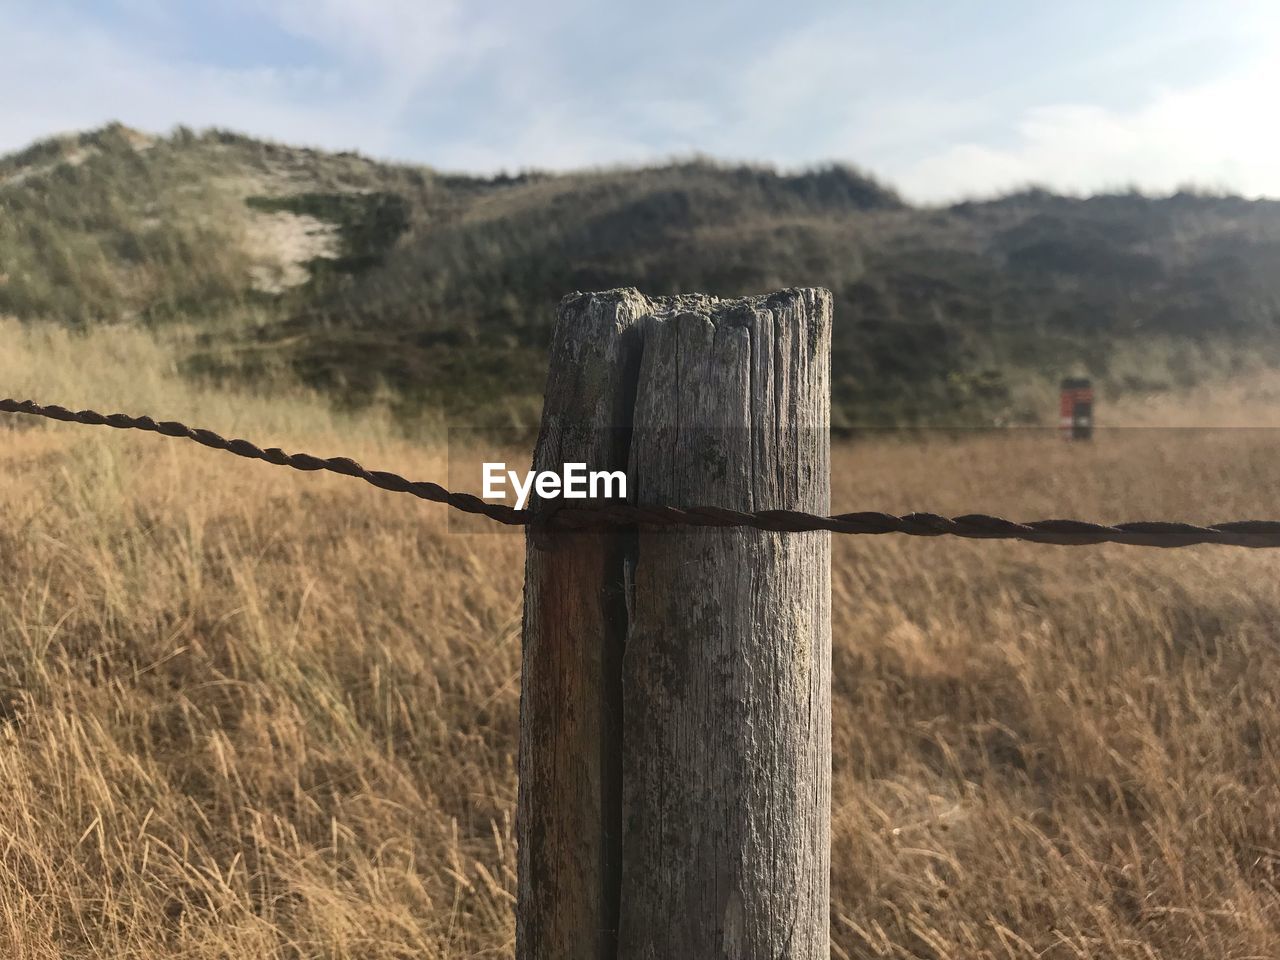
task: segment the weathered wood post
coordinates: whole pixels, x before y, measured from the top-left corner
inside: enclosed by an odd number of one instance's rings
[[[531,539],[527,553],[518,830],[519,846],[518,960],[825,959],[829,956],[830,740],[830,559],[827,533],[786,534],[744,529],[683,529],[552,533]],[[630,289],[568,297],[561,305],[535,468],[559,470],[565,461],[587,462],[589,469],[626,469],[629,495],[635,502],[829,512],[829,365],[831,301],[827,291],[794,289],[764,297],[728,301],[700,296],[649,299]]]

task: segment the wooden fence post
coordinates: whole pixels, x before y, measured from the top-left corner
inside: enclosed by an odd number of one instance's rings
[[[529,541],[527,563],[518,832],[519,844],[518,960],[825,959],[829,956],[830,745],[830,535],[683,528],[599,533],[555,533]],[[561,305],[535,468],[559,470],[565,459],[628,472],[628,493],[636,502],[829,512],[829,293],[799,289],[740,301],[691,296],[652,299],[624,290],[570,297]]]

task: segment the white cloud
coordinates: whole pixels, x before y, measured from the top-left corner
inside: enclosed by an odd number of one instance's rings
[[[1199,81],[1161,89],[1151,85],[1193,32],[1186,23],[1167,25],[1165,44],[1148,36],[1100,44],[1095,61],[1051,63],[1026,90],[1002,76],[968,79],[963,70],[981,72],[951,40],[952,23],[937,28],[838,11],[760,39],[754,47],[708,48],[698,37],[655,41],[601,21],[598,42],[590,33],[585,0],[550,0],[536,7],[500,0],[482,6],[459,0],[226,0],[220,15],[244,14],[247,29],[267,27],[304,40],[286,54],[305,66],[242,68],[178,59],[162,38],[183,33],[182,13],[155,0],[126,0],[149,29],[133,32],[126,21],[107,26],[33,2],[0,6],[0,150],[13,149],[54,132],[95,126],[113,118],[149,130],[217,124],[284,141],[403,157],[446,168],[482,172],[536,166],[556,169],[657,159],[694,152],[794,166],[838,159],[866,166],[917,199],[936,200],[993,193],[1034,181],[1077,191],[1137,184],[1164,191],[1188,181],[1280,196],[1280,127],[1268,122],[1280,72],[1272,38],[1280,20],[1269,6],[1247,1],[1252,19],[1233,18],[1210,47],[1220,55],[1238,41],[1252,55],[1226,70],[1213,57],[1198,61]],[[1125,49],[1143,64],[1126,68]],[[270,57],[270,37],[256,49]],[[953,62],[935,63],[940,48]]]
[[[285,141],[377,150],[387,135],[335,72],[316,67],[236,69],[157,59],[127,44],[106,31],[65,18],[23,18],[15,11],[0,10],[0,35],[5,37],[5,56],[0,59],[0,133],[0,151],[16,149],[54,133],[92,128],[114,118],[145,130],[164,131],[181,121],[195,126],[223,126]]]
[[[1068,103],[1031,108],[1023,113],[1014,127],[1011,142],[1004,146],[973,141],[954,143],[906,167],[896,178],[909,197],[927,200],[951,199],[963,195],[987,195],[1032,182],[1078,192],[1114,189],[1134,183],[1149,191],[1170,191],[1189,183],[1232,190],[1249,195],[1280,195],[1280,128],[1271,120],[1280,83],[1280,61],[1259,57],[1216,80],[1194,86],[1159,90],[1143,105],[1130,110],[1115,110],[1096,105]]]
[[[473,64],[499,46],[504,33],[495,20],[477,19],[461,0],[272,0],[254,5],[257,11],[272,16],[285,30],[318,43],[343,60],[371,69],[401,85],[415,85],[445,68]]]

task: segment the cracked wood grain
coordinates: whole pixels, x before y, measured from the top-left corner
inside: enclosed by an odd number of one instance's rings
[[[830,534],[696,528],[586,533],[543,531],[528,546],[520,759],[518,957],[617,960],[812,958],[828,956],[830,812]],[[592,468],[627,469],[632,500],[681,506],[702,503],[744,510],[829,511],[829,366],[831,299],[826,290],[796,290],[738,301],[696,296],[651,298],[625,290],[568,297],[561,308],[535,468],[556,469],[566,460],[586,461]]]

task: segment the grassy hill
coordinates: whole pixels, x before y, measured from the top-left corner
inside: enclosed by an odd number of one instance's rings
[[[537,409],[555,303],[567,291],[629,285],[657,294],[696,290],[735,295],[792,285],[825,285],[836,294],[833,376],[836,424],[1032,422],[1046,418],[1050,386],[1065,373],[1089,373],[1114,393],[1185,386],[1249,363],[1280,361],[1274,342],[1280,306],[1280,203],[1185,192],[1159,199],[1133,192],[1080,199],[1031,190],[987,202],[919,209],[853,168],[834,166],[796,174],[698,160],[652,168],[476,178],[263,142],[221,131],[150,137],[114,124],[98,131],[43,142],[0,160],[0,313],[86,324],[128,321],[189,331],[184,367],[195,376],[245,379],[285,369],[346,404],[383,396],[405,411],[441,404],[458,417],[530,418]]]

